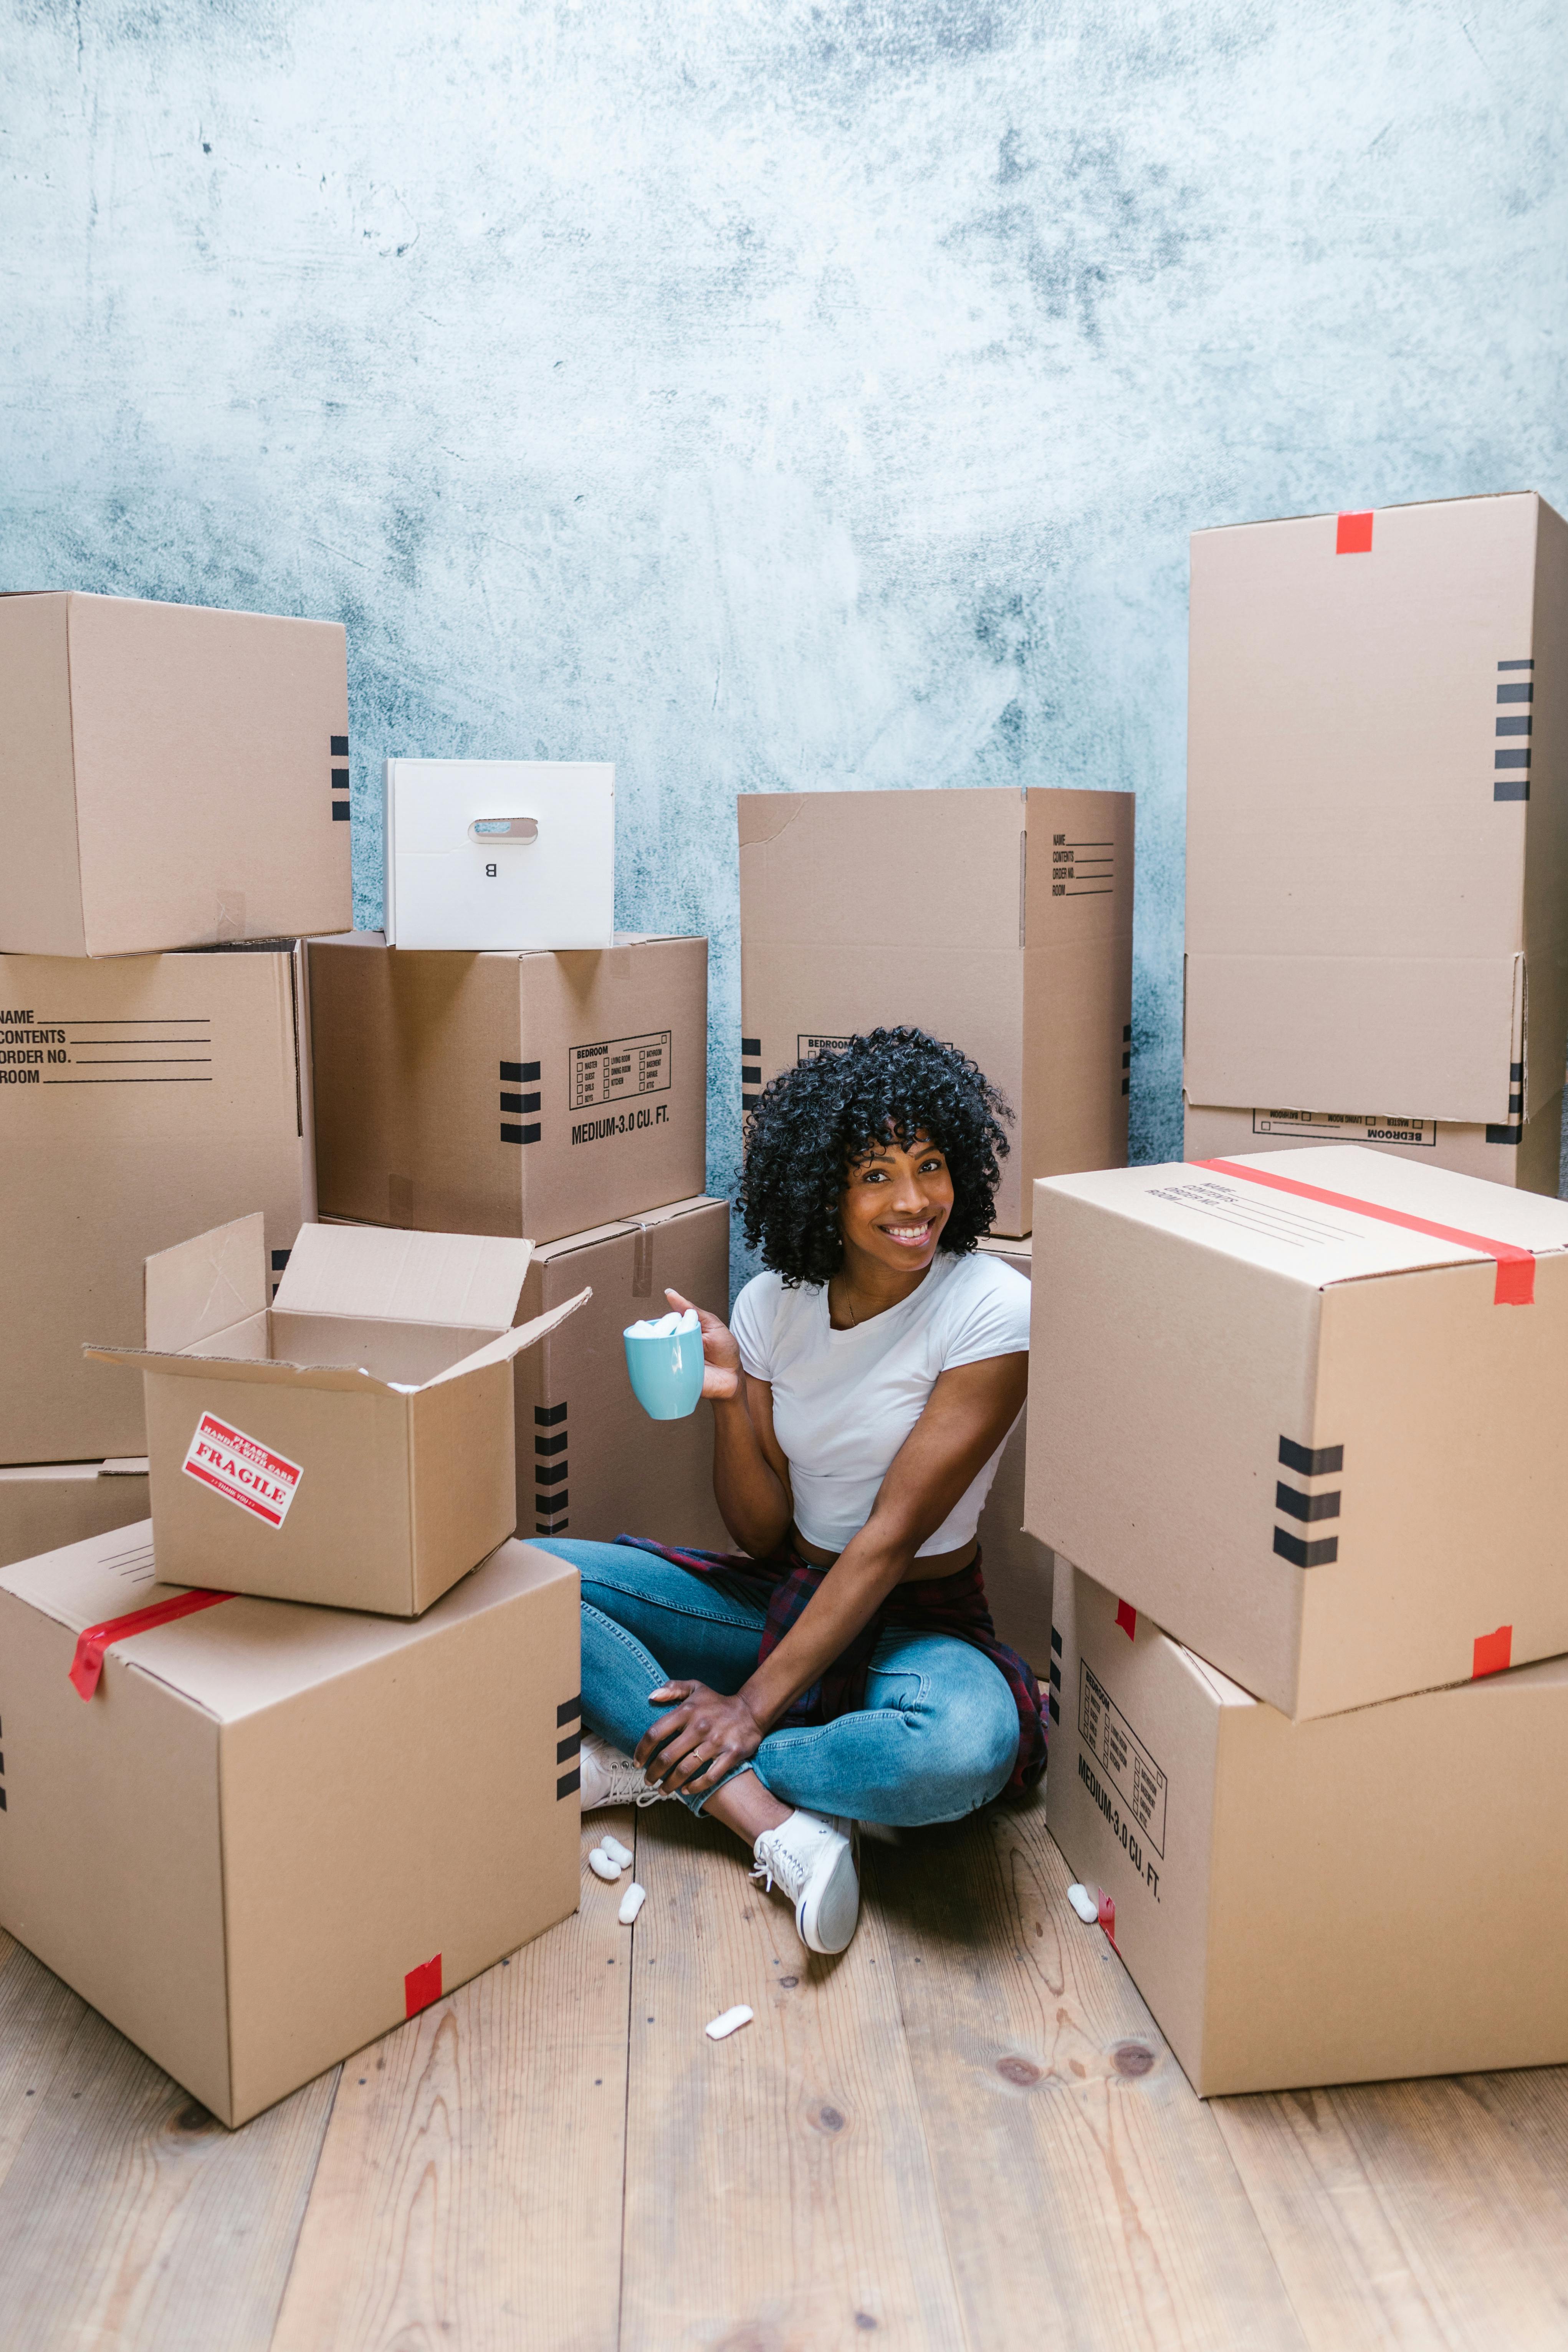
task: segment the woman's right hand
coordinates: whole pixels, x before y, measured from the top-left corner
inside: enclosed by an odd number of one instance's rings
[[[678,1312],[694,1311],[699,1317],[704,1353],[703,1397],[714,1400],[732,1400],[740,1391],[742,1365],[738,1343],[722,1319],[667,1287],[665,1297]]]

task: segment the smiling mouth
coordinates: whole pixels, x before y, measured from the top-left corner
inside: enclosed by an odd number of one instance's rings
[[[936,1222],[933,1217],[918,1223],[879,1223],[878,1228],[888,1238],[901,1246],[913,1249],[921,1246],[931,1238]]]

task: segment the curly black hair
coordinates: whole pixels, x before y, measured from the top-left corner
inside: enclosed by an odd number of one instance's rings
[[[903,1150],[921,1133],[943,1150],[952,1180],[955,1198],[937,1246],[953,1255],[968,1255],[991,1224],[1011,1108],[971,1058],[915,1027],[878,1028],[784,1071],[763,1090],[748,1120],[744,1164],[738,1199],[747,1241],[788,1286],[826,1285],[844,1257],[838,1203],[849,1166],[871,1145],[891,1135]]]

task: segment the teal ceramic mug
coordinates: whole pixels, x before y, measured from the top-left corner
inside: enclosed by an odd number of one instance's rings
[[[629,1378],[637,1399],[650,1417],[660,1420],[686,1417],[694,1411],[703,1388],[704,1358],[700,1328],[694,1311],[629,1326],[623,1334]]]

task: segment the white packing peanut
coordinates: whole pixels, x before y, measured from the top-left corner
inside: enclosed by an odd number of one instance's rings
[[[601,1849],[595,1848],[589,1855],[588,1860],[590,1868],[596,1876],[607,1883],[616,1883],[621,1875],[621,1865]]]
[[[634,1881],[629,1886],[622,1899],[618,1915],[620,1924],[630,1926],[635,1922],[646,1899],[646,1890]]]
[[[606,1832],[601,1838],[599,1843],[602,1850],[623,1867],[629,1866],[634,1859],[633,1853],[611,1833]]]
[[[1099,1906],[1096,1896],[1082,1884],[1073,1884],[1068,1888],[1068,1897],[1078,1916],[1086,1924],[1095,1924],[1099,1916]]]
[[[725,2038],[752,2020],[754,2012],[750,2006],[737,2004],[710,2021],[705,2028],[706,2036],[716,2041]]]

